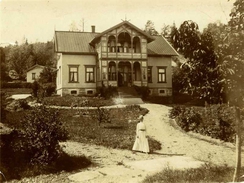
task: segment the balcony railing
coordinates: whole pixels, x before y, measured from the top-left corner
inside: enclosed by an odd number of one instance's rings
[[[136,59],[147,58],[147,54],[135,53],[118,53],[110,52],[108,53],[102,53],[102,58],[125,58],[130,59],[134,58]]]

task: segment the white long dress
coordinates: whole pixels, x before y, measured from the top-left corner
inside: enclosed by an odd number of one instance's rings
[[[136,133],[136,139],[133,146],[132,150],[137,151],[141,151],[147,153],[149,152],[149,148],[148,139],[146,137],[146,128],[145,124],[141,121],[141,122],[137,124]]]

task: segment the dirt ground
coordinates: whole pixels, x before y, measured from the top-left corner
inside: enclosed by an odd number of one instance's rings
[[[192,157],[198,160],[206,162],[210,162],[217,165],[222,165],[235,166],[235,148],[234,144],[224,142],[192,133],[186,133],[179,129],[173,120],[169,119],[168,114],[170,107],[154,104],[141,104],[142,107],[149,109],[149,113],[144,117],[144,121],[147,127],[147,134],[157,140],[161,142],[163,148],[159,151],[153,152],[149,154],[139,153],[132,153],[132,151],[106,148],[101,146],[90,145],[69,141],[61,144],[66,152],[77,155],[84,155],[92,159],[95,164],[86,170],[95,170],[99,168],[115,165],[123,165],[124,162],[141,160],[154,159],[167,156],[183,156]],[[50,175],[43,175],[22,180],[21,182],[62,182],[66,183],[71,182],[68,178],[68,176],[74,173],[61,172],[60,174]],[[244,158],[244,153],[242,153],[242,158]],[[19,181],[10,181],[14,183]]]

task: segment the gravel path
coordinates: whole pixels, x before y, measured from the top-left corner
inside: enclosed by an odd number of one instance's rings
[[[131,161],[143,160],[161,158],[161,157],[178,155],[189,156],[201,161],[211,162],[217,165],[222,165],[235,166],[235,149],[233,144],[226,143],[196,134],[183,132],[176,126],[174,121],[168,118],[169,107],[163,105],[151,104],[141,104],[142,107],[149,109],[149,113],[144,117],[144,121],[147,126],[147,131],[148,135],[161,142],[162,146],[162,150],[149,154],[139,153],[133,154],[132,151],[106,148],[101,146],[90,145],[69,141],[61,144],[66,152],[77,155],[84,155],[92,159],[95,164],[87,169],[81,171],[94,170],[103,167],[122,165],[126,162]],[[22,182],[70,182],[68,176],[72,173],[64,173],[64,172],[57,175],[39,176],[32,180],[28,179],[24,179]],[[242,153],[242,158],[244,158],[244,153]]]

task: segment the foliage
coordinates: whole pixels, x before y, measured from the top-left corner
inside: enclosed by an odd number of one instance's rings
[[[182,92],[186,92],[192,95],[205,100],[209,103],[217,103],[223,101],[223,92],[224,86],[222,82],[223,74],[219,72],[221,70],[218,70],[220,63],[217,63],[217,56],[214,50],[213,37],[210,32],[205,32],[201,34],[199,30],[198,26],[195,22],[191,21],[185,21],[174,33],[173,38],[173,42],[174,46],[186,59],[184,63],[179,66],[180,70],[178,70],[178,73],[174,75],[174,80],[178,81],[178,83],[182,88]],[[222,71],[227,73],[227,70]]]
[[[34,81],[32,84],[32,93],[34,97],[37,97],[38,96],[39,84],[37,81]]]
[[[187,107],[176,105],[170,110],[170,114],[169,117],[171,118],[175,118],[177,123],[181,128],[187,132],[192,131],[218,139],[229,142],[233,142],[234,141],[235,133],[235,111],[233,107],[229,107],[226,105],[212,105],[208,107],[203,108],[203,107]]]
[[[26,70],[36,64],[43,65],[53,65],[55,61],[54,62],[53,55],[53,43],[51,42],[43,43],[37,42],[39,43],[28,44],[28,42],[25,42],[24,44],[12,46],[7,46],[9,47],[4,48],[5,58],[5,63],[0,67],[6,68],[6,72],[12,71],[16,73],[20,80],[25,80],[26,74]]]
[[[36,165],[29,164],[29,156],[28,152],[24,151],[17,150],[14,146],[20,139],[20,135],[18,131],[14,130],[8,135],[2,136],[1,141],[1,146],[0,150],[1,155],[0,166],[1,171],[4,174],[8,181],[12,179],[21,179],[25,177],[34,176],[41,174],[46,174],[55,173],[63,171],[72,171],[80,169],[86,167],[91,164],[91,161],[84,157],[71,156],[63,152],[61,152],[59,157],[56,160],[56,161],[44,166]]]
[[[102,86],[103,87],[98,87],[97,89],[98,91],[98,95],[101,97],[105,97],[103,98],[108,99],[116,95],[117,95],[118,91],[117,92],[117,87],[109,86],[108,87]]]
[[[183,106],[177,105],[173,107],[172,106],[172,110],[171,108],[169,112],[169,116],[172,120],[173,119],[177,117],[182,113],[183,113],[183,112],[186,108]]]
[[[50,83],[54,82],[55,84],[56,80],[56,72],[54,72],[54,69],[52,67],[48,66],[44,67],[44,68],[40,74],[38,82],[39,81],[41,83]]]
[[[44,105],[39,107],[35,107],[28,113],[24,117],[21,121],[23,125],[22,133],[20,135],[20,141],[15,145],[16,149],[25,152],[27,152],[29,160],[28,159],[29,163],[35,165],[44,166],[54,161],[59,157],[61,150],[59,145],[59,141],[67,139],[67,133],[64,129],[60,120],[58,111],[46,108]]]
[[[91,107],[106,106],[113,105],[113,101],[109,99],[105,99],[100,97],[83,97],[77,96],[67,95],[62,97],[58,96],[45,97],[43,100],[43,102],[47,105],[61,106],[74,107]],[[90,101],[84,106],[83,105],[84,101],[88,101],[86,100]]]
[[[7,106],[6,99],[6,93],[1,91],[0,93],[1,97],[1,121],[3,124],[6,119],[6,111],[7,113],[6,108],[6,104]]]
[[[70,139],[76,141],[84,143],[100,145],[107,147],[113,148],[126,149],[130,150],[132,149],[135,138],[137,119],[140,115],[144,115],[148,110],[141,108],[131,106],[124,108],[114,108],[110,109],[110,114],[112,123],[103,123],[102,122],[100,126],[97,122],[93,120],[92,115],[94,115],[95,111],[94,109],[89,110],[89,115],[82,115],[78,117],[77,116],[76,110],[62,110],[63,112],[61,114],[63,118],[68,123],[65,123],[66,128],[69,132],[70,136]],[[156,141],[149,137],[150,150],[153,151],[160,149],[161,147],[160,143]]]
[[[105,108],[98,107],[95,111],[95,113],[93,117],[96,121],[98,121],[100,127],[101,123],[111,123],[110,114],[109,109],[105,109]]]
[[[148,176],[144,179],[143,183],[159,183],[157,182],[166,183],[172,183],[179,182],[177,183],[194,182],[228,182],[231,180],[233,172],[233,168],[232,167],[222,166],[215,166],[210,164],[206,164],[203,166],[195,169],[175,170],[170,167],[168,167],[164,169],[160,172],[150,176]]]
[[[159,35],[159,34],[156,30],[154,24],[151,20],[148,20],[145,25],[144,33],[145,32],[149,34],[149,35],[154,36]]]
[[[1,88],[17,88],[15,89],[20,88],[31,88],[32,84],[33,83],[21,82],[10,82],[12,83],[8,82],[10,83],[4,82],[1,83]]]
[[[148,87],[146,86],[139,86],[133,85],[133,86],[138,94],[139,95],[143,98],[141,99],[147,99],[150,93],[150,91]]]
[[[187,132],[190,131],[195,131],[202,122],[202,119],[199,113],[195,112],[196,111],[192,108],[186,108],[186,109],[181,111],[177,118],[177,122],[180,127],[185,131]]]

